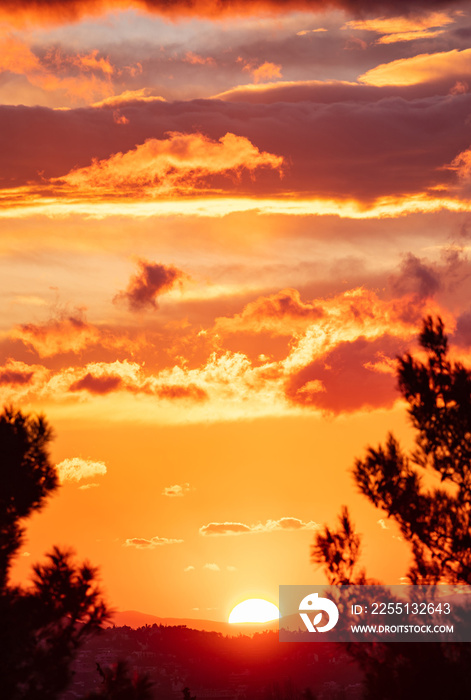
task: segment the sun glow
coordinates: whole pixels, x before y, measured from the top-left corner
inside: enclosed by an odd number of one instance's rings
[[[254,598],[245,600],[234,607],[231,612],[228,619],[229,623],[262,623],[272,621],[279,618],[279,611],[276,605],[260,598]]]

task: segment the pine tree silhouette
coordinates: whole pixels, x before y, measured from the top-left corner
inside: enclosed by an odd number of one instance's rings
[[[58,479],[47,450],[53,433],[43,417],[31,417],[9,407],[0,416],[0,679],[2,700],[53,700],[67,687],[71,677],[71,662],[79,645],[85,637],[97,630],[109,614],[96,584],[96,570],[87,563],[77,565],[69,552],[54,547],[46,563],[35,565],[32,584],[29,589],[9,584],[9,572],[13,558],[23,541],[23,520],[43,507],[47,499],[58,487]]]
[[[407,574],[411,584],[471,584],[471,372],[460,363],[449,360],[448,341],[442,320],[424,319],[419,341],[426,356],[425,363],[407,354],[398,361],[398,387],[409,407],[408,412],[416,433],[414,450],[408,454],[403,451],[395,437],[390,434],[384,446],[367,448],[366,457],[355,461],[353,476],[360,491],[398,525],[403,539],[411,545],[413,562]],[[370,700],[415,700],[419,698],[457,700],[471,696],[471,644],[410,643],[376,644],[349,644],[347,649],[365,671],[365,699]],[[326,526],[317,534],[312,550],[312,562],[323,565],[329,583],[333,585],[374,583],[359,566],[361,538],[356,532],[347,508],[343,507],[337,531]],[[423,474],[427,470],[440,478],[440,486],[431,487],[424,485]]]

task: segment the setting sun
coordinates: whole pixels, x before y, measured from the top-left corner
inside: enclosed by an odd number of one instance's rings
[[[272,621],[279,618],[279,611],[276,605],[263,599],[257,598],[245,600],[234,607],[231,612],[228,619],[229,623],[262,623]]]

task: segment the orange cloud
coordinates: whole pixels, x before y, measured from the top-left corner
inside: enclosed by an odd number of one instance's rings
[[[277,520],[269,520],[264,523],[260,523],[253,525],[249,525],[238,522],[221,522],[223,523],[213,522],[200,528],[199,533],[204,536],[227,536],[245,534],[254,534],[266,532],[293,530],[317,530],[320,526],[313,521],[305,522],[297,518],[289,517],[284,517]]]
[[[134,547],[140,549],[152,549],[156,547],[161,546],[179,543],[183,543],[183,539],[171,539],[157,536],[150,539],[140,538],[131,538],[126,540],[123,546],[130,547]]]
[[[190,490],[189,483],[186,483],[182,485],[177,484],[169,487],[163,488],[162,495],[169,497],[183,497],[185,493],[186,493]]]
[[[24,385],[29,383],[33,376],[34,372],[30,370],[23,370],[10,368],[4,367],[6,368],[0,368],[0,386],[5,385]]]
[[[146,103],[159,102],[166,102],[164,97],[152,95],[152,92],[150,88],[142,88],[137,90],[128,90],[116,95],[112,95],[92,104],[91,107],[99,108],[104,107],[116,107],[133,102],[142,102]]]
[[[208,396],[207,392],[199,386],[193,383],[186,385],[161,385],[156,388],[156,392],[159,398],[172,400],[175,399],[190,399],[197,402],[207,400]]]
[[[125,196],[137,190],[151,194],[160,194],[189,193],[204,188],[204,179],[212,175],[229,173],[238,174],[245,170],[251,173],[260,168],[271,168],[281,173],[284,158],[267,152],[261,152],[247,138],[228,133],[217,141],[198,133],[188,134],[170,131],[167,139],[149,139],[126,153],[117,153],[105,160],[94,160],[90,166],[74,170],[60,178],[53,178],[51,182],[64,185],[69,189],[91,193],[108,192],[114,195],[118,192]]]
[[[389,18],[379,17],[371,19],[350,21],[345,24],[343,28],[364,31],[368,31],[384,35],[375,42],[381,44],[386,44],[405,41],[410,41],[423,38],[431,38],[443,33],[444,29],[440,29],[452,23],[456,20],[445,12],[436,12],[426,15],[390,17]]]
[[[86,55],[65,56],[59,51],[49,52],[42,61],[34,54],[26,43],[12,36],[7,36],[0,42],[0,71],[8,71],[12,73],[25,76],[31,84],[47,91],[64,90],[70,97],[88,100],[93,97],[108,95],[114,91],[110,79],[114,69],[106,58],[98,58],[98,49]],[[78,71],[78,75],[64,75],[65,67],[74,68]]]
[[[49,357],[62,353],[78,353],[88,347],[95,345],[110,348],[121,348],[125,347],[132,351],[133,343],[127,336],[120,336],[89,323],[85,318],[83,310],[77,309],[69,314],[62,314],[59,318],[51,319],[43,324],[22,324],[13,329],[10,335],[13,339],[19,340],[36,351],[40,357]]]
[[[308,35],[314,33],[321,33],[329,31],[325,28],[321,27],[319,28],[307,30],[302,30],[297,32],[297,36],[303,36]]]
[[[447,168],[456,172],[460,180],[469,180],[471,176],[471,147],[458,154]]]
[[[229,319],[223,317],[216,319],[215,326],[216,330],[223,333],[256,332],[266,331],[274,335],[292,335],[298,325],[300,329],[305,328],[307,324],[317,321],[325,314],[322,305],[316,302],[310,303],[301,302],[299,290],[288,288],[267,297],[263,297],[248,303],[241,313]]]
[[[354,0],[279,0],[175,0],[170,3],[166,0],[69,0],[65,3],[61,0],[45,0],[40,3],[36,0],[6,0],[2,3],[0,18],[18,24],[40,23],[47,24],[61,24],[77,21],[82,17],[99,15],[111,10],[124,9],[132,9],[161,15],[175,19],[181,17],[201,17],[215,19],[223,17],[283,14],[294,11],[325,12],[327,6],[354,12],[363,15],[374,12],[385,12],[392,15],[407,14],[414,10],[419,11],[429,10],[429,5],[423,0]],[[455,0],[454,6],[462,5],[467,6],[464,0]],[[438,0],[438,4],[448,5],[447,0]]]
[[[436,291],[446,287],[445,269],[409,255],[396,275],[389,277],[389,289],[400,298],[381,298],[374,291],[358,288],[331,297],[303,300],[297,290],[290,289],[255,299],[231,317],[219,318],[205,329],[205,345],[197,360],[186,355],[183,342],[174,365],[164,367],[149,353],[139,361],[88,362],[84,365],[78,357],[74,367],[68,357],[66,366],[60,366],[61,358],[49,363],[54,369],[10,361],[0,371],[6,381],[0,385],[1,401],[29,404],[37,401],[50,412],[57,406],[74,414],[84,406],[98,415],[109,408],[114,416],[124,414],[132,419],[174,422],[214,421],[298,414],[305,411],[338,414],[393,405],[398,398],[393,377],[395,357],[411,346],[422,316],[441,314],[449,330],[454,329],[455,319],[432,299]],[[39,347],[51,358],[53,348],[64,351],[60,331],[52,322],[52,340],[39,334]],[[85,342],[79,323],[78,337],[66,338],[68,347],[81,347]],[[101,352],[100,338],[87,348],[87,355]],[[188,346],[195,337],[195,329],[190,327],[186,341]],[[162,327],[160,337],[165,346],[167,330]],[[150,344],[150,338],[142,337],[142,348]],[[124,339],[126,335],[122,333],[109,336]],[[72,333],[67,317],[64,328]],[[249,344],[248,353],[240,351]],[[290,341],[278,341],[283,335]],[[272,359],[275,345],[277,359]]]
[[[183,61],[189,63],[193,65],[211,65],[215,67],[216,63],[213,57],[204,57],[193,52],[189,51],[184,55]]]
[[[440,52],[433,54],[421,54],[410,58],[400,59],[376,67],[359,76],[358,80],[363,83],[376,86],[396,85],[401,86],[413,85],[425,82],[449,78],[454,79],[465,76],[471,76],[471,48],[460,51],[455,49],[451,51]]]
[[[103,395],[116,390],[121,387],[122,383],[121,377],[112,375],[107,375],[95,376],[88,372],[85,376],[70,385],[69,390],[73,392],[78,391],[85,390],[93,394]]]
[[[265,80],[272,80],[278,78],[282,78],[282,74],[281,72],[282,66],[271,62],[265,62],[256,68],[252,63],[246,64],[243,68],[243,70],[251,73],[255,83],[258,83]]]

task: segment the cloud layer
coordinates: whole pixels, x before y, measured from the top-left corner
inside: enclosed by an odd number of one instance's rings
[[[60,482],[69,481],[82,481],[80,480],[101,475],[105,475],[107,472],[107,468],[104,462],[74,457],[76,458],[67,458],[56,465],[59,476]]]
[[[150,539],[142,538],[130,538],[126,540],[123,546],[130,547],[134,547],[138,549],[153,549],[157,547],[174,544],[181,543],[184,541],[181,539],[174,539],[156,536]]]
[[[268,520],[264,523],[260,523],[252,525],[238,522],[222,522],[224,523],[213,522],[201,527],[199,531],[202,536],[229,536],[245,534],[255,534],[265,532],[296,530],[317,530],[320,526],[313,521],[305,522],[297,518],[289,517],[284,517],[278,520]]]

